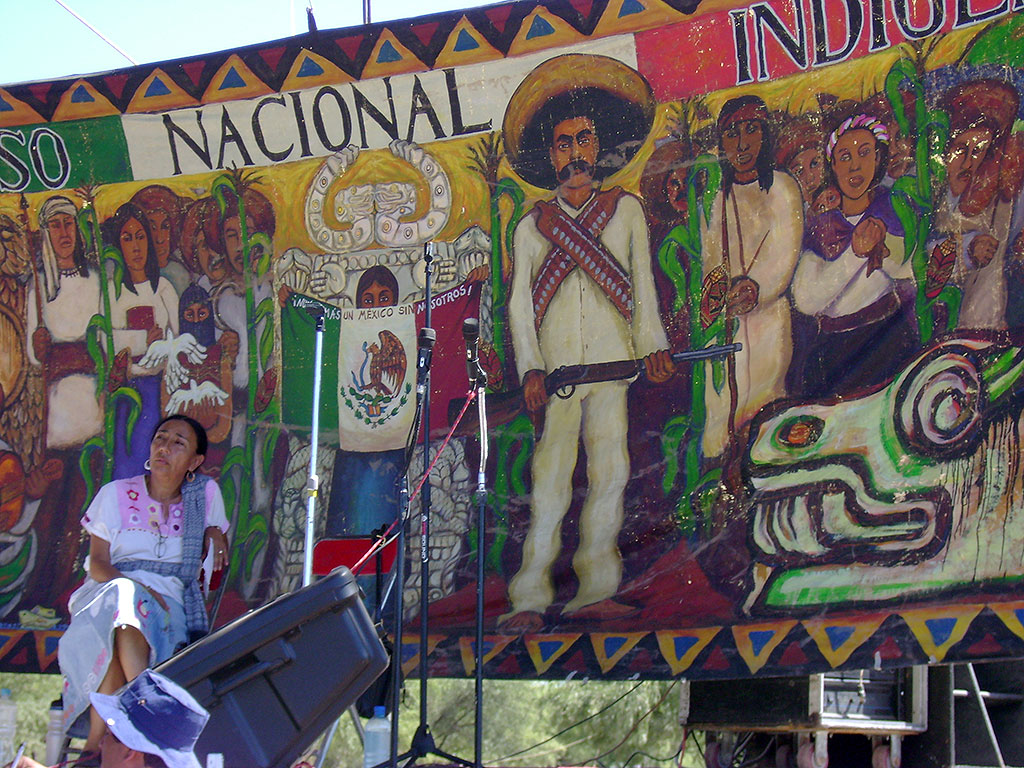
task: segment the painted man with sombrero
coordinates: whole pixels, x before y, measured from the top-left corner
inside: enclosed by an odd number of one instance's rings
[[[657,306],[643,205],[637,198],[618,187],[603,190],[600,181],[625,165],[636,154],[651,127],[655,104],[650,87],[640,75],[619,61],[597,55],[569,54],[545,62],[528,75],[511,98],[502,129],[511,167],[530,185],[555,191],[555,198],[539,201],[515,228],[509,324],[528,411],[544,414],[544,428],[533,453],[531,522],[524,542],[521,567],[508,588],[512,611],[501,619],[506,629],[525,632],[539,629],[555,595],[550,571],[561,549],[560,528],[572,498],[572,478],[581,434],[587,456],[588,491],[580,517],[580,542],[572,562],[580,584],[576,596],[565,605],[563,613],[581,619],[614,617],[631,609],[613,601],[623,571],[617,540],[623,520],[623,496],[630,472],[627,448],[627,380],[579,386],[569,398],[547,398],[543,377],[559,366],[589,364],[643,357],[648,380],[666,382],[674,370]]]

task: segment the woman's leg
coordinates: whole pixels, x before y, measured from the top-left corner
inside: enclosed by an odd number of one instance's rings
[[[114,642],[114,652],[106,674],[97,689],[98,693],[111,694],[139,675],[148,666],[149,654],[149,645],[144,636],[136,627],[122,626],[115,629]],[[105,730],[105,724],[94,708],[90,708],[90,727],[88,736],[83,749],[87,751],[95,751],[99,749],[99,742]]]

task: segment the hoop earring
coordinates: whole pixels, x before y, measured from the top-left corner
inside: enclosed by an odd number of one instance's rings
[[[144,463],[144,467],[146,471],[151,471],[151,464],[149,459],[147,459]]]
[[[195,472],[192,470],[188,470],[186,473],[185,477],[187,482],[191,482],[194,481],[195,477]]]

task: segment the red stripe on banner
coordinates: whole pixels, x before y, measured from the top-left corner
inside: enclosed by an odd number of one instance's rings
[[[943,0],[936,3],[907,0],[862,0],[848,5],[847,0],[770,0],[706,15],[687,22],[635,33],[639,71],[647,78],[660,102],[675,100],[735,86],[767,81],[868,55],[905,42],[964,27],[1008,14],[1011,5],[1005,0]]]

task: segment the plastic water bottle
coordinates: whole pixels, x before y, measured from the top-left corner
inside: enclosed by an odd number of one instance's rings
[[[62,700],[58,698],[52,702],[49,710],[48,723],[45,739],[45,765],[54,766],[59,762],[64,736],[62,729]]]
[[[390,743],[391,725],[384,706],[378,705],[374,709],[374,715],[367,723],[364,729],[363,745],[364,749],[363,768],[371,768],[388,760],[390,756]]]
[[[17,704],[12,700],[10,688],[1,688],[0,693],[0,764],[6,764],[13,760],[16,746],[15,742],[17,719]]]

